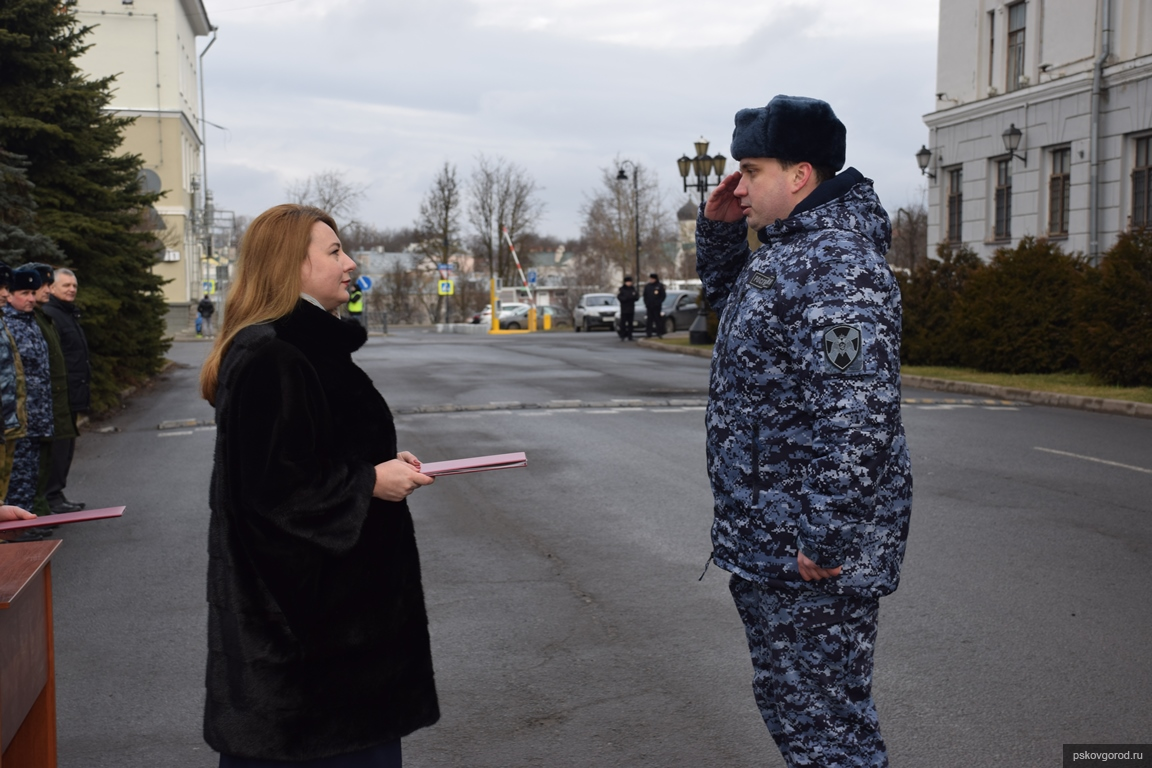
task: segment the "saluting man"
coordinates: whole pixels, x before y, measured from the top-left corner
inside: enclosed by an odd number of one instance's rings
[[[12,471],[7,498],[8,503],[27,510],[32,509],[41,469],[41,445],[53,436],[54,424],[51,375],[48,345],[35,319],[36,294],[43,284],[40,274],[33,268],[25,266],[13,270],[10,295],[3,309],[5,323],[16,343],[17,352],[22,363],[26,392],[26,436],[16,440]]]
[[[877,630],[878,598],[897,588],[909,523],[912,481],[900,410],[901,294],[883,255],[890,245],[890,222],[868,179],[845,165],[846,130],[827,102],[778,95],[767,106],[737,112],[731,151],[740,168],[718,185],[698,216],[697,265],[709,301],[721,315],[713,356],[707,422],[707,460],[715,500],[712,561],[731,573],[730,589],[746,629],[754,669],[753,688],[761,713],[788,766],[888,766],[871,692],[873,651]],[[750,253],[745,227],[757,230],[762,247]]]

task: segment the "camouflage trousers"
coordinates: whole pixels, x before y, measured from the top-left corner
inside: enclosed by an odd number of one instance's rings
[[[760,711],[789,768],[807,767],[832,768],[885,768],[889,765],[871,693],[874,645],[877,632],[878,599],[770,589],[733,575],[729,587],[745,627],[753,665],[753,689]]]
[[[38,438],[23,438],[16,440],[16,444],[6,503],[40,514],[48,514],[46,503],[40,503],[41,509],[36,509],[37,498],[45,483],[46,456],[50,448],[51,442],[43,442]]]

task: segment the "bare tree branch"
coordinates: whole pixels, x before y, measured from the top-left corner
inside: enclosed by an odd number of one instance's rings
[[[342,173],[331,168],[313,174],[307,178],[294,180],[285,186],[285,193],[290,202],[317,207],[326,212],[338,221],[349,219],[366,193],[368,184],[356,184],[346,181]]]
[[[470,201],[467,207],[467,217],[473,231],[474,252],[496,276],[515,281],[516,273],[514,262],[506,248],[502,246],[501,228],[506,226],[518,249],[523,237],[531,233],[544,211],[544,205],[538,198],[539,187],[523,168],[500,157],[490,158],[481,153],[469,182]]]

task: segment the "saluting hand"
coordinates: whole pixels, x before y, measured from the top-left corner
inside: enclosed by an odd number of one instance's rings
[[[729,223],[735,223],[741,221],[744,217],[739,201],[734,194],[741,178],[741,173],[737,171],[726,177],[711,193],[705,205],[704,214],[707,219]]]
[[[402,501],[419,487],[434,483],[434,478],[420,473],[420,461],[409,452],[401,451],[395,459],[376,465],[376,481],[372,496],[390,501]]]

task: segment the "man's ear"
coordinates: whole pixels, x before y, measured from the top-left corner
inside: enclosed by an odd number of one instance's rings
[[[789,180],[791,188],[791,192],[794,194],[802,190],[814,178],[815,174],[813,166],[807,162],[802,161],[793,166],[791,176]]]

